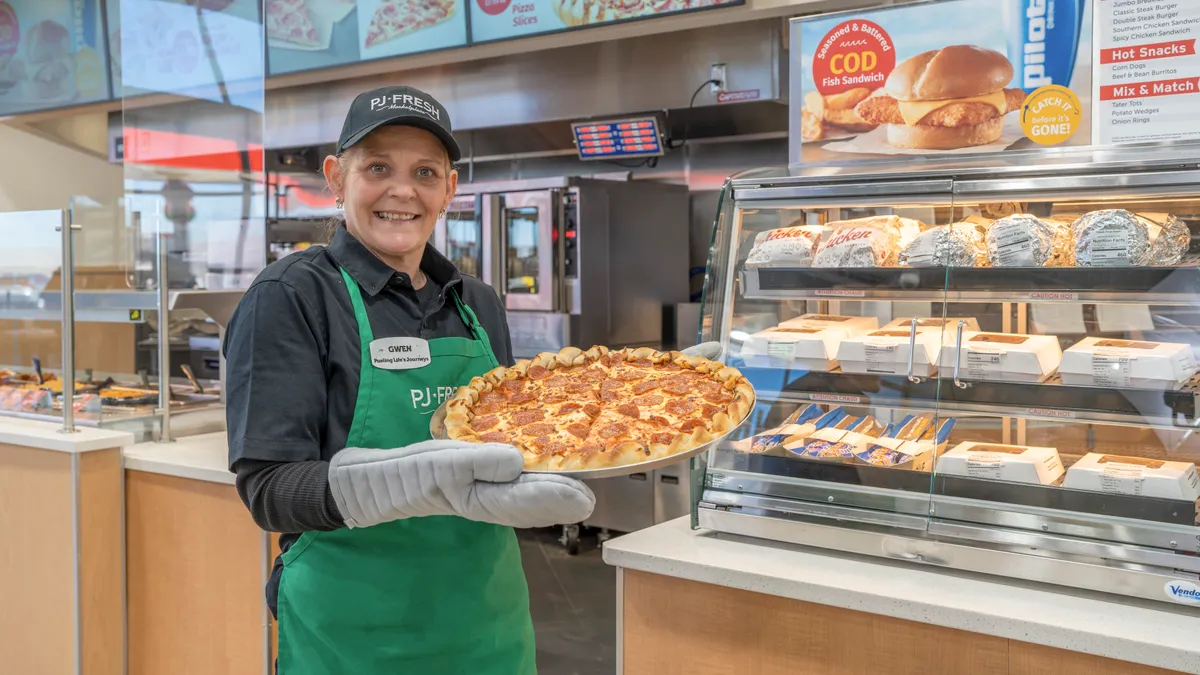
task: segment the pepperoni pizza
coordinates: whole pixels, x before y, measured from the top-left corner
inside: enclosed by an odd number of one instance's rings
[[[467,441],[512,443],[524,453],[527,470],[568,471],[615,467],[683,453],[711,441],[739,425],[753,408],[755,397],[752,386],[736,369],[702,358],[644,348],[613,351],[597,346],[585,352],[573,347],[493,370],[463,386],[447,404],[446,428],[449,438]]]

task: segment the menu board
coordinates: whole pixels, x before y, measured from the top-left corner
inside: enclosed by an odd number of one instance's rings
[[[467,15],[463,0],[265,0],[265,16],[271,74],[278,74],[330,67],[357,62],[463,46],[468,43]]]
[[[99,0],[0,0],[0,115],[74,105],[108,99],[110,95],[109,82],[105,67],[102,22]]]
[[[110,0],[110,34],[114,88],[117,95],[127,97],[150,93],[167,93],[219,101],[228,95],[234,105],[261,110],[265,72],[262,45],[263,30],[259,18],[258,0]]]
[[[1093,39],[1099,53],[1094,89],[1096,141],[1102,145],[1142,142],[1200,139],[1200,128],[1195,121],[1200,106],[1200,57],[1197,53],[1197,41],[1200,37],[1200,3],[1195,0],[1101,0],[1097,5]]]
[[[1092,53],[1091,0],[949,0],[792,20],[790,152],[792,165],[906,155],[940,156],[991,153],[1051,146],[1091,144]]]
[[[476,43],[524,37],[556,31],[606,24],[626,20],[643,18],[717,6],[742,4],[742,0],[469,0],[471,4],[471,40]]]

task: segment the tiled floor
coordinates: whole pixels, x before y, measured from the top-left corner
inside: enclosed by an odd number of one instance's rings
[[[539,675],[612,675],[615,671],[615,569],[604,564],[594,536],[584,535],[580,555],[570,556],[557,539],[559,532],[555,530],[522,531],[519,535],[524,567],[530,588],[532,614],[536,637]]]

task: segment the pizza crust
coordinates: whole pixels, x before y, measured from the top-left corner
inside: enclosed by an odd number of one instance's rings
[[[703,358],[645,348],[612,351],[599,345],[585,351],[572,346],[555,353],[543,353],[509,367],[497,367],[459,388],[446,407],[445,425],[448,438],[469,442],[485,442],[500,434],[524,453],[527,470],[573,471],[623,466],[681,454],[712,441],[740,425],[753,409],[756,397],[752,386],[737,369]],[[476,416],[474,410],[486,394],[494,400],[517,395],[505,391],[533,392],[543,397],[557,386],[544,384],[557,372],[573,379],[572,384],[589,384],[580,393],[568,394],[564,402],[580,404],[573,414],[576,419],[590,419],[587,438],[563,433],[570,423],[566,417],[556,418],[555,407],[539,403],[540,397],[523,404],[506,403],[497,415]],[[712,381],[721,386],[707,385],[709,392],[718,392],[711,403],[729,401],[722,406],[706,405],[703,399],[681,404],[697,397],[667,393],[669,378],[691,371],[704,377],[683,382]],[[539,411],[540,424],[553,425],[555,432],[532,440],[517,430],[527,426],[534,410]],[[638,397],[638,382],[649,384],[658,404],[643,417],[643,406],[629,406]],[[591,373],[598,367],[604,371],[604,381],[594,389],[584,372]],[[722,408],[704,420],[700,414],[691,414],[701,405],[710,413],[715,406]],[[615,393],[609,400],[594,400],[601,393]],[[673,402],[684,414],[669,413]],[[626,405],[629,417],[617,410]],[[591,408],[588,418],[578,412]]]

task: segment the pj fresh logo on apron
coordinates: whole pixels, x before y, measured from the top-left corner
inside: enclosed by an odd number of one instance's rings
[[[374,340],[370,344],[370,353],[372,365],[377,368],[389,370],[405,370],[425,367],[431,363],[431,356],[428,342],[424,339],[407,337],[395,337]]]
[[[452,387],[440,386],[438,387],[429,387],[417,389],[411,389],[410,394],[414,408],[418,409],[421,414],[426,415],[430,414],[447,399],[453,396],[458,387]]]

